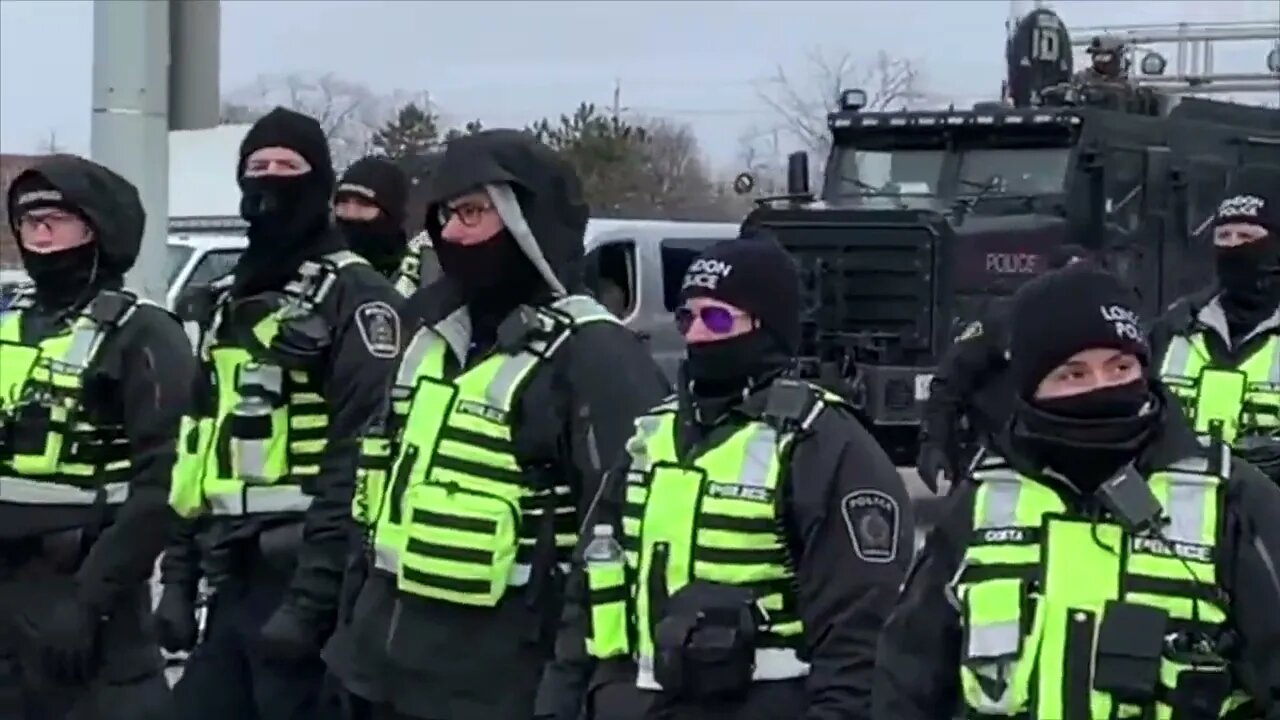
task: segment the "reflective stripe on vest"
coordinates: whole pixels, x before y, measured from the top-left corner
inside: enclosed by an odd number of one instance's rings
[[[123,427],[116,425],[96,426],[81,419],[84,376],[112,331],[124,324],[144,301],[128,290],[100,292],[74,320],[68,329],[33,346],[21,342],[22,319],[34,301],[28,292],[18,297],[0,317],[0,424],[8,436],[6,457],[0,460],[0,502],[39,505],[79,505],[120,504],[127,498],[131,464],[130,446]],[[14,441],[21,430],[22,442]]]
[[[229,300],[224,296],[210,326],[202,331],[201,356],[214,396],[209,417],[184,417],[180,432],[178,458],[174,471],[169,503],[185,518],[207,512],[216,516],[239,516],[273,513],[305,513],[313,499],[302,488],[307,479],[319,475],[327,438],[329,412],[319,379],[306,370],[285,370],[273,364],[258,362],[247,349],[216,340]],[[284,287],[285,304],[256,323],[251,331],[256,341],[268,347],[289,317],[314,313],[336,283],[338,271],[350,265],[367,263],[360,256],[346,250],[301,265],[297,276]]]
[[[765,621],[758,636],[753,680],[770,680],[804,677],[810,666],[799,658],[803,629],[797,606],[796,578],[776,507],[783,475],[781,462],[794,438],[790,433],[780,435],[772,424],[752,420],[716,446],[693,458],[680,459],[675,447],[677,413],[670,403],[636,421],[637,432],[626,445],[632,460],[627,477],[622,543],[633,582],[631,598],[634,608],[635,655],[639,668],[637,686],[646,689],[661,689],[653,675],[654,642],[652,633],[663,598],[655,596],[660,590],[649,585],[655,571],[663,574],[667,593],[674,594],[694,580],[753,589]],[[592,638],[603,646],[619,644],[604,638]]]
[[[1241,435],[1256,429],[1268,430],[1280,427],[1280,337],[1273,332],[1265,343],[1234,367],[1215,367],[1207,348],[1204,330],[1189,336],[1177,336],[1172,339],[1163,359],[1160,374],[1167,387],[1179,400],[1198,434],[1210,435],[1216,424],[1220,424],[1223,442],[1231,444]]]
[[[361,495],[380,498],[373,540],[375,567],[395,574],[403,592],[460,604],[493,606],[507,589],[529,583],[534,548],[549,508],[559,560],[564,567],[577,538],[576,509],[565,474],[547,467],[537,479],[516,459],[508,416],[518,408],[519,395],[536,369],[556,352],[576,328],[590,322],[617,322],[616,318],[591,297],[570,295],[535,311],[540,330],[515,354],[495,353],[448,381],[445,377],[447,355],[454,350],[466,311],[460,311],[436,326],[418,331],[403,355],[392,392],[394,462],[389,473],[389,489],[363,489]]]
[[[1222,479],[1208,473],[1209,462],[1191,458],[1152,475],[1147,482],[1167,515],[1162,538],[1132,535],[1116,524],[1072,517],[1055,490],[1006,468],[977,471],[972,539],[949,593],[961,613],[964,640],[959,671],[963,696],[971,717],[1013,716],[1035,720],[1071,717],[1172,719],[1172,707],[1159,701],[1149,717],[1146,708],[1116,703],[1109,694],[1092,690],[1097,636],[1109,600],[1156,607],[1168,613],[1176,631],[1216,638],[1227,618],[1227,604],[1216,586],[1215,550],[1220,530],[1219,498]],[[1181,673],[1192,667],[1166,654],[1159,674],[1163,688],[1153,688],[1158,699],[1168,699]],[[1200,657],[1198,670],[1212,669]]]
[[[0,502],[21,505],[45,505],[92,506],[100,504],[111,505],[123,504],[127,500],[129,493],[129,481],[111,482],[94,489],[17,477],[2,476],[0,480]]]

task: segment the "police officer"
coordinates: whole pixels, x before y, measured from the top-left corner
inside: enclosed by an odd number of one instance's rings
[[[1008,302],[998,298],[980,318],[970,323],[955,339],[942,358],[930,383],[930,393],[922,412],[922,433],[917,467],[921,479],[933,490],[937,491],[940,477],[954,484],[978,449],[999,433],[1008,419],[1012,394],[1007,385],[1007,328]],[[1091,259],[1091,253],[1079,244],[1062,244],[1048,253],[1047,266],[1052,270],[1078,261]]]
[[[339,182],[335,193],[334,208],[337,223],[343,232],[351,249],[361,255],[391,282],[397,291],[406,297],[416,291],[421,284],[420,242],[408,243],[404,229],[407,195],[407,180],[402,170],[390,161],[382,157],[370,156],[357,161],[348,168]]]
[[[426,221],[444,276],[414,297],[426,311],[393,380],[390,416],[366,450],[372,460],[386,458],[379,473],[373,461],[352,507],[357,520],[369,528],[370,569],[347,624],[342,625],[324,653],[332,671],[362,702],[356,710],[370,717],[445,720],[529,718],[559,622],[563,576],[584,509],[599,483],[601,460],[620,453],[633,417],[665,394],[667,384],[641,342],[596,301],[581,293],[583,240],[588,214],[577,173],[548,147],[515,130],[489,130],[450,142],[428,198]]]
[[[1135,294],[1112,275],[1080,263],[1033,280],[1017,293],[1011,317],[1011,376],[1018,396],[1003,453],[981,463],[953,496],[948,515],[928,537],[879,642],[874,717],[895,720],[937,720],[941,718],[1280,718],[1280,616],[1280,582],[1275,573],[1280,554],[1280,491],[1247,465],[1204,451],[1159,387],[1145,376],[1149,356]]]
[[[319,652],[334,623],[348,535],[348,513],[359,449],[359,437],[383,401],[387,382],[400,348],[399,318],[393,307],[401,298],[376,270],[349,249],[329,218],[334,176],[325,136],[316,120],[278,107],[255,123],[242,142],[238,167],[242,216],[249,222],[248,247],[234,268],[232,286],[215,300],[199,341],[199,358],[204,366],[195,409],[184,419],[171,503],[182,517],[203,519],[202,547],[214,592],[205,640],[192,653],[175,692],[188,718],[298,718],[315,716],[324,670]],[[165,594],[189,604],[193,572],[167,569]]]
[[[1093,37],[1086,51],[1091,60],[1089,66],[1077,72],[1073,78],[1074,83],[1101,83],[1124,84],[1128,82],[1125,65],[1125,44],[1123,38],[1107,35]]]
[[[1213,231],[1218,287],[1177,300],[1152,329],[1152,340],[1160,376],[1182,405],[1198,433],[1233,446],[1247,458],[1257,437],[1280,435],[1280,280],[1280,172],[1265,166],[1245,166],[1237,172],[1218,207]]]
[[[913,528],[905,485],[893,464],[838,396],[786,376],[798,350],[800,332],[799,279],[792,259],[767,232],[714,244],[691,264],[683,280],[677,322],[689,345],[679,393],[639,418],[620,464],[612,471],[585,550],[591,597],[591,653],[605,664],[637,662],[635,686],[644,691],[651,718],[827,719],[869,718],[875,639],[893,601],[912,552]],[[605,690],[596,692],[589,716],[601,720],[629,717],[634,700]],[[615,557],[599,557],[601,540],[618,543]]]
[[[169,313],[122,286],[122,278],[138,258],[146,218],[136,188],[113,171],[82,158],[63,155],[45,159],[16,178],[7,192],[8,217],[32,282],[0,316],[0,717],[81,720],[144,720],[176,718],[149,623],[151,574],[173,520],[167,501],[179,419],[186,406],[195,365],[181,324]]]

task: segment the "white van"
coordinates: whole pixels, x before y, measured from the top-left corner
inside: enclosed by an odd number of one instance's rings
[[[684,354],[684,341],[675,328],[673,313],[678,305],[682,279],[690,263],[708,246],[722,240],[736,238],[739,232],[738,223],[711,223],[664,221],[622,221],[615,225],[599,225],[587,242],[585,265],[587,285],[591,292],[617,315],[648,344],[650,352],[666,374],[674,380],[677,367]]]

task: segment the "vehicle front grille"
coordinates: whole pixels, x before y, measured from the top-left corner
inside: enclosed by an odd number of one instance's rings
[[[796,259],[802,278],[802,309],[807,324],[802,355],[825,357],[833,350],[854,351],[855,360],[870,362],[895,362],[907,358],[881,357],[927,353],[931,346],[932,330],[934,234],[930,228],[915,224],[841,224],[789,225],[775,229],[780,240]]]

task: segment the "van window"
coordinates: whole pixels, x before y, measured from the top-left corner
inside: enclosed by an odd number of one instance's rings
[[[186,284],[188,287],[192,286],[209,285],[214,281],[230,273],[242,252],[240,249],[223,249],[210,251],[200,258]]]
[[[193,252],[193,248],[181,245],[168,245],[166,252],[166,285],[171,287],[187,264]]]
[[[599,301],[619,318],[626,318],[634,312],[638,297],[638,278],[635,240],[621,239],[598,246],[587,255],[586,262],[592,292]]]
[[[693,260],[709,246],[727,238],[719,237],[703,237],[701,238],[664,238],[661,245],[661,257],[663,284],[664,305],[668,311],[674,311],[680,304],[680,293],[684,274]]]

